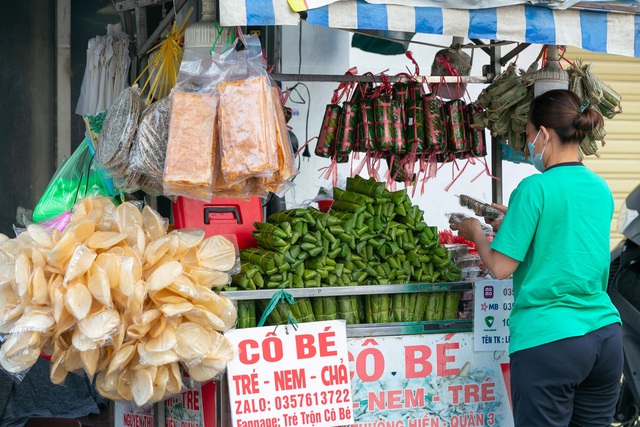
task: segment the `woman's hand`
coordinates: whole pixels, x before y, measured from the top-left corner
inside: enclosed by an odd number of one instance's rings
[[[488,267],[496,279],[504,279],[510,276],[516,269],[520,262],[502,253],[492,249],[488,239],[484,233],[483,227],[479,220],[475,218],[467,218],[457,223],[450,221],[450,226],[452,230],[457,230],[459,235],[475,244],[479,255],[484,263]],[[497,220],[487,221],[496,231],[500,226],[502,220]],[[505,206],[494,204],[493,206],[501,210],[504,214],[507,209]]]
[[[479,220],[475,218],[467,218],[458,223],[450,222],[450,229],[458,231],[458,235],[463,237],[463,238],[472,242],[476,243],[479,235],[485,236],[484,235],[481,224]]]
[[[503,220],[503,218],[507,211],[507,206],[495,203],[492,203],[492,207],[493,207],[497,209],[502,213],[501,217],[497,219],[485,218],[485,222],[491,226],[494,232],[497,232],[500,227]]]

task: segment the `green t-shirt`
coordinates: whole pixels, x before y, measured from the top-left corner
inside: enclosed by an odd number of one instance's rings
[[[510,317],[510,353],[570,337],[581,336],[605,326],[621,321],[618,313],[606,292],[609,273],[610,225],[614,208],[613,196],[605,181],[580,163],[558,164],[542,173],[525,178],[511,195],[507,213],[500,228],[491,244],[491,248],[521,262],[513,274],[515,301]]]

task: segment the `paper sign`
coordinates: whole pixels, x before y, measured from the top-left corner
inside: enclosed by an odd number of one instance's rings
[[[224,334],[237,350],[234,359],[227,364],[227,375],[233,427],[248,427],[261,426],[282,427],[343,426],[353,423],[353,416],[345,321],[332,321],[300,323],[296,330],[291,326],[274,326],[233,330]]]
[[[472,350],[473,334],[467,333],[434,334],[349,338],[349,356],[352,375],[353,404],[355,421],[352,427],[458,427],[481,426],[514,427],[508,389],[508,356],[506,351],[477,353]]]
[[[210,381],[194,389],[186,389],[179,394],[166,399],[164,403],[165,415],[165,427],[216,427],[215,383]],[[188,377],[185,372],[186,380],[188,382]]]
[[[123,401],[116,401],[114,411],[114,423],[115,427],[154,427],[154,406],[150,405],[142,408],[136,406],[133,402]]]
[[[506,280],[494,280],[476,281],[474,285],[474,351],[485,351],[508,350],[510,340],[509,323],[509,318],[514,300],[512,279]]]

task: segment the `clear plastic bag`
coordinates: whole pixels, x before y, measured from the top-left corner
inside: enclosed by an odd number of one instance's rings
[[[96,152],[96,160],[107,169],[115,179],[125,177],[128,173],[131,148],[142,112],[145,107],[138,89],[130,87],[121,92],[110,107],[104,120]]]
[[[228,185],[233,185],[250,178],[259,177],[269,177],[279,170],[279,162],[276,131],[276,121],[271,92],[272,83],[268,75],[258,36],[247,36],[237,40],[234,47],[220,56],[218,63],[222,71],[221,81],[216,88],[220,95],[220,112],[219,116],[222,172]]]
[[[50,220],[72,209],[75,202],[83,197],[104,196],[108,197],[112,195],[95,160],[89,148],[89,141],[84,139],[69,159],[61,163],[34,209],[33,218],[34,223]]]
[[[169,123],[171,115],[171,97],[168,96],[153,103],[143,111],[134,142],[130,163],[131,170],[145,174],[152,181],[162,182],[164,170],[166,153],[169,134]]]
[[[271,99],[272,107],[275,118],[275,123],[278,158],[279,169],[271,176],[266,178],[260,178],[259,183],[265,190],[280,196],[293,186],[291,180],[299,173],[294,163],[294,156],[284,114],[283,106],[280,97],[280,92],[276,86],[271,86]]]
[[[215,152],[218,139],[218,130],[216,118],[218,111],[218,96],[214,93],[194,93],[178,91],[172,93],[171,114],[163,180],[163,188],[166,195],[186,196],[191,198],[209,201],[213,196],[213,189],[215,172]]]
[[[449,219],[449,224],[456,224],[454,225],[460,224],[463,220],[471,218],[465,214],[461,213],[448,213],[444,215]],[[482,223],[481,225],[482,230],[486,237],[490,237],[496,235],[492,228]]]

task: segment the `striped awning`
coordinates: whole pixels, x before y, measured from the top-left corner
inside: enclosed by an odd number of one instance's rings
[[[313,25],[355,30],[388,30],[454,36],[492,40],[503,40],[536,44],[570,45],[590,51],[640,57],[640,15],[628,12],[623,13],[604,10],[580,10],[574,9],[558,10],[540,6],[518,5],[480,9],[455,9],[431,7],[414,7],[389,4],[373,4],[360,0],[345,0],[322,7],[306,11],[306,21]],[[297,25],[301,17],[289,7],[286,0],[220,0],[220,24],[227,26]]]

